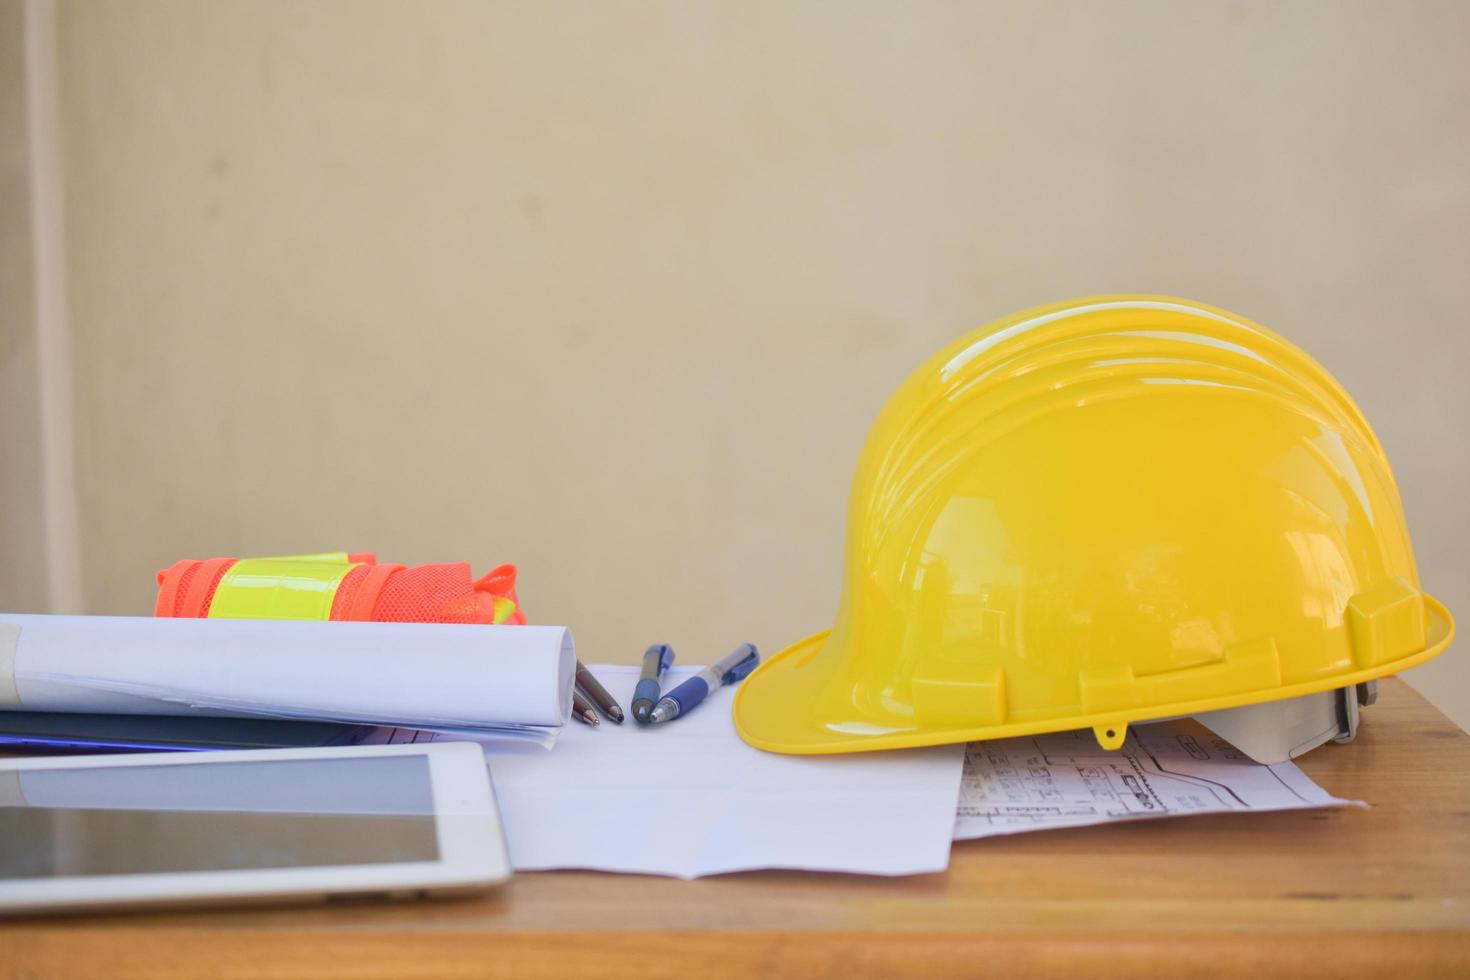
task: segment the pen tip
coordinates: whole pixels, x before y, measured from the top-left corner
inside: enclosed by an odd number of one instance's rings
[[[622,724],[625,719],[624,713],[620,706],[616,705],[612,705],[609,709],[608,714],[610,718],[618,724]]]
[[[644,705],[634,707],[634,717],[637,722],[641,724],[645,724],[649,723],[650,717],[650,709]]]

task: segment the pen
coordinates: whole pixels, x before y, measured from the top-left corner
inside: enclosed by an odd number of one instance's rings
[[[622,724],[624,717],[623,710],[606,689],[586,667],[578,659],[576,671],[576,684],[582,691],[605,715],[618,724]]]
[[[584,723],[596,728],[600,723],[600,719],[593,709],[593,705],[581,691],[573,690],[573,716]]]
[[[645,652],[641,674],[635,690],[632,705],[634,720],[641,724],[649,723],[653,708],[660,695],[660,683],[663,675],[675,660],[675,653],[668,644],[657,644],[649,647]]]
[[[745,643],[724,658],[678,685],[660,699],[651,714],[651,722],[663,723],[685,714],[698,704],[712,691],[723,685],[734,684],[749,674],[759,664],[759,653],[753,644]]]

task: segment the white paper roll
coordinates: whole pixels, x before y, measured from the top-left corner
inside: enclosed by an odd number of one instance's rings
[[[567,721],[576,668],[572,637],[565,627],[315,622],[0,614],[0,631],[8,624],[19,629],[8,671],[20,703],[7,707],[38,711],[168,714],[261,715],[421,727],[559,726]]]
[[[19,695],[14,683],[15,671],[15,662],[19,636],[19,627],[6,623],[0,622],[0,709],[7,708],[15,709],[20,706]]]

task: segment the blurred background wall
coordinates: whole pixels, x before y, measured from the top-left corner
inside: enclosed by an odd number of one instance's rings
[[[893,386],[945,340],[1010,310],[1083,293],[1148,290],[1203,299],[1273,326],[1321,359],[1358,399],[1386,445],[1403,490],[1425,585],[1469,621],[1466,422],[1470,419],[1470,5],[1461,2],[773,3],[60,2],[53,12],[81,566],[71,569],[86,612],[147,614],[156,570],[178,558],[369,548],[394,561],[518,562],[530,617],[574,626],[585,661],[634,661],[648,642],[671,641],[688,662],[706,661],[746,638],[770,651],[827,625],[835,607],[847,486],[866,427]],[[28,439],[24,298],[8,295],[3,363],[9,446]],[[10,473],[0,485],[7,562],[14,570],[48,554],[35,533],[36,489]],[[1463,724],[1470,723],[1470,653],[1461,648],[1408,678]],[[11,572],[0,606],[35,607],[34,587]],[[20,218],[7,184],[6,241]]]

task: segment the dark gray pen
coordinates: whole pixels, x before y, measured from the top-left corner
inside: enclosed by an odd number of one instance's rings
[[[640,678],[635,688],[632,709],[635,720],[641,724],[648,724],[651,720],[651,713],[661,694],[660,684],[664,673],[676,658],[672,648],[666,644],[657,644],[649,647],[645,653]]]
[[[581,721],[593,727],[597,727],[600,723],[600,719],[594,710],[591,701],[579,690],[573,690],[573,704],[572,715]]]
[[[621,707],[606,689],[579,659],[576,671],[576,684],[596,705],[601,712],[618,724],[622,724],[624,720],[624,713]]]

